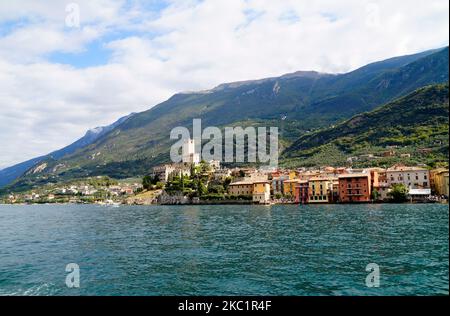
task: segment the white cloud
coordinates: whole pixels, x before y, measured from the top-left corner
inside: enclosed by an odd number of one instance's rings
[[[80,6],[80,28],[68,28],[64,23],[66,17],[65,4],[60,1],[29,1],[0,2],[0,164],[0,168],[58,149],[82,136],[88,128],[111,123],[122,115],[147,109],[178,91],[207,89],[224,82],[252,79],[278,75],[299,70],[316,70],[326,72],[345,72],[376,60],[448,45],[448,0],[413,0],[393,1],[387,0],[305,1],[238,0],[170,1],[165,9],[153,11],[149,7],[161,7],[156,1],[73,1]],[[106,64],[83,68],[52,63],[48,56],[55,52],[90,54],[89,44],[98,41],[112,53]]]

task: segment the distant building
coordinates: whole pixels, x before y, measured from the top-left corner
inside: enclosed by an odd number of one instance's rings
[[[411,202],[426,202],[430,199],[431,195],[431,189],[410,189],[408,193],[408,198],[409,198]]]
[[[370,202],[371,198],[371,175],[369,171],[365,173],[353,173],[341,175],[339,177],[339,197],[340,201],[344,203],[359,202],[359,203],[366,202]]]
[[[253,182],[249,181],[241,181],[239,182],[231,183],[228,188],[228,191],[230,195],[239,196],[239,195],[243,195],[252,196],[253,194]]]
[[[271,184],[271,190],[272,188],[273,195],[280,194],[284,194],[284,181],[290,180],[288,175],[282,175],[278,177],[272,179]]]
[[[301,180],[297,179],[293,179],[291,180],[284,180],[283,183],[283,195],[288,196],[294,197],[295,195],[295,189],[297,185],[298,184],[299,184]]]
[[[152,176],[156,177],[162,182],[167,182],[171,177],[176,176],[190,176],[191,174],[191,170],[192,164],[184,163],[179,163],[177,164],[173,163],[175,164],[166,164],[153,167]]]
[[[231,176],[231,170],[227,169],[218,169],[214,171],[214,179],[216,180],[220,180],[222,181]]]
[[[393,150],[390,150],[382,152],[382,156],[385,157],[391,157],[395,156],[395,151]]]
[[[373,188],[378,194],[376,195],[378,195],[376,199],[378,201],[386,201],[390,199],[389,193],[391,190],[390,186],[387,184],[379,183],[379,185],[378,186]]]
[[[408,189],[423,189],[430,188],[430,172],[424,168],[414,167],[398,166],[394,166],[394,167],[387,169],[386,172],[387,183],[391,186],[394,184],[401,184],[405,185]]]
[[[441,195],[448,197],[449,195],[449,170],[445,169],[435,169],[437,170],[432,170],[430,173],[430,177],[431,187],[436,195]]]
[[[270,202],[270,182],[266,180],[261,181],[242,181],[230,184],[228,190],[230,195],[238,196],[242,195],[247,196],[252,196],[253,202],[261,204],[266,204]]]
[[[298,180],[300,181],[296,184],[295,191],[295,203],[300,204],[307,204],[309,200],[309,181],[307,180]]]
[[[183,144],[182,151],[182,162],[184,163],[188,163],[192,164],[197,165],[200,163],[200,154],[195,152],[195,141],[192,139],[188,139],[190,140],[186,140]]]
[[[331,178],[313,177],[310,178],[308,183],[309,185],[309,196],[308,203],[327,203],[331,202],[331,198],[333,187],[333,181]]]
[[[266,204],[270,202],[270,182],[268,181],[257,181],[253,183],[253,202],[256,202],[262,204]]]

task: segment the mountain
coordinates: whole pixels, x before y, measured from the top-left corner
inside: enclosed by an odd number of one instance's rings
[[[60,159],[69,154],[73,153],[77,150],[86,146],[92,143],[96,140],[121,124],[131,117],[134,113],[121,118],[112,124],[107,126],[99,127],[89,130],[83,137],[71,144],[59,150],[53,152],[47,155],[35,158],[29,160],[4,169],[0,171],[0,188],[7,185],[24,174],[30,169],[46,159]]]
[[[282,150],[288,147],[300,137],[308,132],[324,128],[362,112],[370,111],[381,105],[403,96],[425,85],[448,82],[448,47],[412,55],[397,57],[374,63],[345,74],[327,74],[310,71],[302,71],[277,77],[223,84],[206,91],[180,93],[144,112],[138,113],[89,144],[59,159],[50,157],[36,169],[17,180],[9,189],[23,188],[67,179],[101,175],[107,175],[118,178],[147,174],[152,166],[169,160],[169,150],[174,141],[169,138],[171,129],[177,126],[191,127],[193,118],[201,118],[203,126],[217,126],[221,127],[233,125],[250,126],[279,126]]]
[[[449,96],[449,88],[448,84],[433,85],[418,89],[412,93],[395,101],[380,107],[370,112],[359,114],[335,126],[301,136],[298,140],[283,153],[285,159],[293,158],[305,165],[314,164],[315,160],[327,160],[328,164],[336,165],[346,163],[340,159],[344,157],[366,154],[377,155],[389,148],[398,147],[397,151],[411,157],[402,160],[416,162],[417,158],[426,158],[419,149],[424,147],[432,151],[425,153],[435,161],[448,162]],[[389,157],[385,159],[381,158],[372,160],[372,164],[382,165],[398,158]]]

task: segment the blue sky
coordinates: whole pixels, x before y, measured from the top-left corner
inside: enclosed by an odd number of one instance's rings
[[[202,1],[78,0],[65,2],[58,0],[19,0],[0,2],[0,148],[0,169],[63,147],[80,137],[90,128],[108,124],[129,113],[146,110],[180,91],[209,89],[221,83],[275,76],[300,70],[313,70],[333,73],[350,71],[370,62],[448,45],[449,31],[448,0],[344,0],[338,1],[318,0],[314,1],[300,0],[206,0]],[[79,27],[68,24],[74,12],[65,10],[71,2],[79,9]]]

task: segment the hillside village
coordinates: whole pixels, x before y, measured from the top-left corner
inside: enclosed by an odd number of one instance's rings
[[[429,170],[421,167],[409,167],[397,165],[385,169],[379,168],[357,169],[328,167],[316,169],[312,168],[271,170],[251,168],[217,169],[213,167],[217,162],[203,164],[209,167],[208,171],[202,171],[201,177],[207,177],[206,192],[200,194],[190,186],[189,182],[196,178],[199,174],[191,174],[189,165],[168,165],[160,166],[154,169],[154,175],[164,182],[166,189],[158,201],[162,204],[172,204],[220,202],[253,203],[261,204],[284,203],[309,204],[332,203],[344,203],[395,202],[440,202],[448,200],[449,190],[448,169]],[[185,187],[181,188],[179,183],[183,183]],[[179,185],[173,190],[174,183]]]
[[[155,166],[149,174],[142,179],[130,179],[126,181],[119,181],[104,177],[96,177],[60,185],[53,185],[22,194],[11,193],[3,202],[8,203],[95,203],[105,205],[132,204],[287,204],[367,203],[398,202],[429,203],[434,202],[448,202],[449,190],[449,170],[445,168],[431,169],[419,166],[406,166],[399,164],[384,168],[370,168],[356,169],[345,167],[297,168],[298,169],[241,167],[229,168],[223,167],[219,161],[201,161],[193,146],[193,140],[189,140],[190,144],[183,151],[183,162],[166,164]]]

